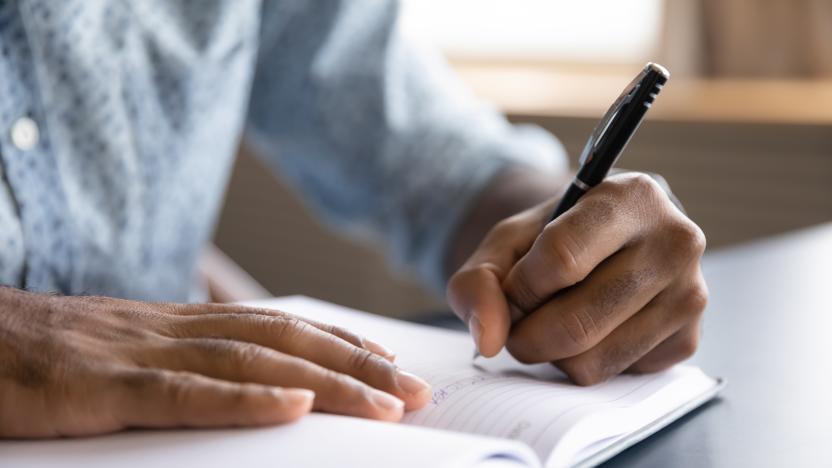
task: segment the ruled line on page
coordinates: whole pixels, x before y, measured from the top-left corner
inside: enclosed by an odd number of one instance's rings
[[[426,407],[405,417],[405,423],[423,426],[520,440],[528,444],[544,458],[556,443],[558,435],[568,428],[558,428],[558,423],[570,415],[593,407],[604,407],[638,393],[640,389],[650,385],[656,378],[640,381],[637,386],[607,383],[588,388],[559,383],[539,381],[529,377],[494,375],[471,369],[437,369],[435,363],[414,368],[434,384],[434,395]]]

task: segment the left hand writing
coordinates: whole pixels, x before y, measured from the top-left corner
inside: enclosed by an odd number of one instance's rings
[[[706,245],[702,231],[678,209],[657,183],[644,174],[629,173],[612,176],[582,197],[574,207],[552,222],[548,222],[558,200],[551,200],[506,219],[494,226],[467,262],[453,275],[447,288],[451,308],[467,323],[482,356],[494,356],[505,346],[515,358],[526,363],[552,362],[578,384],[591,385],[623,372],[651,372],[661,370],[692,355],[697,347],[701,317],[707,301],[707,289],[700,268],[700,259]]]

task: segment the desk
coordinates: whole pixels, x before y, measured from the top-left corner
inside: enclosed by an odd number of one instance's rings
[[[729,383],[721,397],[607,463],[607,467],[631,466],[646,467],[804,467],[817,466],[832,467],[832,223],[818,227],[739,247],[721,250],[705,256],[704,267],[711,294],[705,317],[703,338],[698,354],[691,360],[711,375],[725,377]]]
[[[502,111],[513,116],[558,117],[581,117],[596,120],[602,115],[628,82],[641,70],[640,66],[585,67],[528,62],[481,62],[452,59],[452,66],[465,83],[480,97],[495,104]],[[649,114],[649,120],[695,122],[744,123],[766,123],[780,125],[832,125],[832,79],[800,79],[784,80],[762,79],[695,79],[673,78]],[[806,105],[807,101],[817,105]]]

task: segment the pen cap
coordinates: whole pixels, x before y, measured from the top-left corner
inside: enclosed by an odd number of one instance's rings
[[[576,176],[588,186],[594,186],[601,182],[618,159],[647,112],[669,78],[669,72],[663,66],[650,62],[644,68],[630,83],[613,104],[596,128],[587,144],[581,157],[581,167]]]

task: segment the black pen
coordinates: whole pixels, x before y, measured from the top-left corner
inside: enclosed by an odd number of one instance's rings
[[[662,66],[651,62],[634,78],[612,105],[591,135],[579,159],[580,167],[574,179],[554,211],[551,220],[555,219],[573,206],[589,190],[603,181],[621,154],[642,121],[647,111],[669,78],[669,72]]]
[[[580,167],[575,177],[557,206],[551,218],[552,221],[568,210],[589,190],[603,181],[621,154],[642,121],[646,113],[669,78],[669,72],[662,66],[651,62],[630,82],[621,94],[614,102],[594,130],[587,142],[579,159]],[[474,360],[480,355],[475,348]]]

